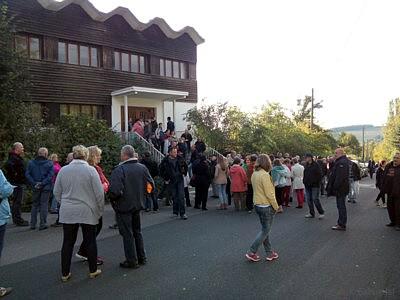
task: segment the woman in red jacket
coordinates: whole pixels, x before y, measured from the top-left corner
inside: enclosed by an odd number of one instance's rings
[[[233,165],[230,170],[231,190],[234,202],[235,208],[237,211],[242,210],[246,210],[246,203],[247,181],[247,175],[245,171],[242,166],[240,166],[241,161],[240,158],[236,157],[233,162]]]

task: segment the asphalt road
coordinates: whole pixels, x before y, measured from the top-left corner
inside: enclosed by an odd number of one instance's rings
[[[349,223],[347,232],[334,232],[329,228],[336,223],[337,215],[334,198],[323,198],[323,205],[326,210],[326,218],[322,220],[315,219],[309,220],[303,219],[307,211],[290,208],[283,214],[276,217],[272,231],[272,246],[280,253],[280,260],[273,262],[248,263],[243,256],[260,228],[255,214],[237,213],[231,210],[223,212],[215,210],[215,203],[211,205],[209,212],[192,214],[187,221],[169,219],[169,210],[165,208],[162,214],[145,216],[147,220],[154,218],[158,222],[148,223],[143,231],[149,264],[137,270],[121,270],[118,265],[123,259],[122,239],[107,227],[98,243],[99,252],[106,260],[102,276],[94,280],[88,279],[88,269],[85,263],[74,261],[72,265],[73,279],[67,283],[60,283],[60,253],[51,249],[60,248],[61,229],[44,232],[20,232],[24,237],[23,242],[18,243],[12,228],[7,232],[11,236],[5,246],[8,252],[6,264],[0,268],[0,285],[14,286],[15,290],[9,299],[208,299],[400,299],[400,233],[384,226],[388,222],[386,209],[376,208],[373,199],[377,195],[371,183],[367,178],[362,185],[360,198],[357,204],[348,204]],[[42,235],[58,237],[47,240]],[[35,253],[29,255],[31,246]],[[18,252],[22,258],[18,261]]]

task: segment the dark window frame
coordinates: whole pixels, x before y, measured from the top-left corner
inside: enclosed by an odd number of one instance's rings
[[[67,115],[71,115],[71,106],[74,105],[79,107],[79,114],[89,115],[82,111],[82,107],[87,106],[91,107],[90,108],[90,116],[96,119],[100,120],[104,118],[104,107],[103,105],[87,104],[66,103],[61,103],[63,104],[60,104],[60,117],[62,116],[61,111],[61,106],[64,105],[66,106],[67,110],[66,116]],[[94,117],[94,113],[97,113],[100,117],[101,118]],[[97,112],[94,111],[94,107],[98,108],[97,109]]]
[[[160,70],[160,76],[161,76],[174,79],[177,80],[187,80],[189,79],[188,64],[187,62],[160,57],[160,67],[162,63],[163,65],[163,75],[161,72],[161,67]],[[171,61],[171,76],[167,76],[166,73],[166,60]],[[174,62],[177,63],[178,63],[178,77],[174,77]],[[186,77],[183,77],[182,74],[182,66],[181,64],[185,65],[186,69]]]
[[[27,58],[33,60],[42,60],[43,58],[43,40],[41,36],[33,34],[25,33],[16,33],[14,39],[14,49],[16,49],[17,45],[16,38],[17,36],[22,37],[25,39],[26,49]],[[39,45],[39,58],[33,58],[31,57],[30,40],[32,38],[38,39]]]
[[[98,68],[100,67],[99,54],[99,48],[100,47],[89,44],[70,41],[59,39],[57,45],[58,48],[59,44],[60,43],[64,43],[65,47],[65,61],[60,61],[58,55],[57,56],[57,62],[72,65],[76,65],[85,67]],[[77,60],[77,64],[75,64],[69,63],[69,45],[76,45],[77,47],[77,53],[78,55]],[[88,49],[88,57],[89,65],[87,65],[81,64],[80,57],[80,49],[81,45],[83,47],[87,47]],[[92,65],[92,49],[96,49],[97,59],[97,63],[96,65]]]
[[[143,74],[148,74],[148,66],[149,62],[148,55],[140,53],[127,51],[116,49],[114,49],[113,54],[114,52],[113,59],[113,70],[115,71],[119,71],[128,73]],[[122,54],[127,54],[128,56],[128,63],[129,71],[123,70],[122,69]],[[138,72],[132,70],[132,56],[136,56],[137,58]],[[115,63],[115,56],[118,52],[119,62],[119,67],[118,69]],[[143,71],[140,64],[140,60],[142,56],[144,60],[144,64],[143,68]]]

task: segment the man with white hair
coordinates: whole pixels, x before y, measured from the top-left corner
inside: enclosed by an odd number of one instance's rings
[[[47,215],[49,198],[51,193],[52,187],[52,178],[54,174],[53,164],[52,161],[48,160],[48,150],[45,148],[41,148],[38,150],[38,154],[35,159],[30,161],[27,168],[26,175],[27,180],[33,190],[32,199],[31,222],[30,226],[32,230],[36,229],[37,217],[38,210],[40,212],[40,225],[39,230],[44,230],[48,228],[47,223]]]
[[[21,213],[22,201],[23,203],[24,186],[26,182],[25,173],[25,165],[23,157],[24,153],[24,147],[22,143],[16,142],[13,146],[8,159],[5,165],[6,176],[9,182],[14,186],[16,186],[13,193],[12,199],[12,207],[11,207],[13,223],[17,226],[27,226],[30,224],[22,218]]]
[[[121,268],[137,269],[141,265],[146,265],[146,257],[141,229],[140,211],[144,209],[145,193],[151,193],[154,189],[154,182],[148,170],[144,165],[139,163],[134,148],[129,145],[125,145],[121,151],[121,162],[113,171],[111,175],[109,192],[112,205],[116,213],[118,227],[121,235],[123,237],[124,249],[126,260],[119,264]]]

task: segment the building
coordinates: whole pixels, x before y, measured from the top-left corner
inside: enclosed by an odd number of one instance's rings
[[[28,63],[32,79],[31,97],[34,102],[40,104],[47,113],[48,122],[52,122],[62,115],[83,113],[91,115],[95,118],[104,119],[117,131],[126,131],[128,119],[149,118],[155,117],[159,123],[165,123],[167,117],[172,117],[178,131],[183,130],[185,123],[183,117],[186,111],[197,104],[197,87],[196,74],[197,46],[205,41],[192,27],[186,27],[179,31],[173,31],[163,19],[156,18],[147,23],[141,23],[128,9],[119,7],[108,13],[99,12],[88,0],[65,0],[60,2],[52,0],[8,0],[9,13],[13,18],[13,24],[17,33],[15,40],[16,48],[27,52],[29,59]]]

